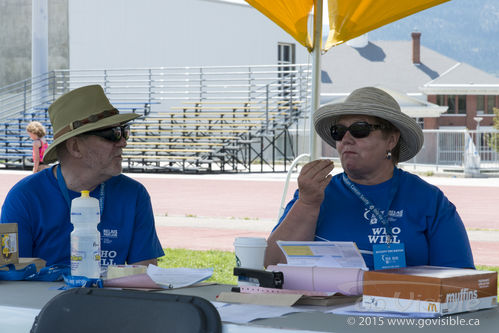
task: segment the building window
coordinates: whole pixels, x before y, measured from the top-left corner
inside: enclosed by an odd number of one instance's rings
[[[279,91],[279,95],[285,100],[292,98],[295,82],[295,66],[293,66],[295,63],[295,44],[291,43],[278,43],[278,75]]]
[[[485,96],[481,95],[477,96],[476,95],[477,101],[477,113],[481,111],[484,112],[486,110],[484,106],[485,104],[484,105]]]
[[[494,113],[493,108],[499,106],[498,97],[497,95],[479,95],[481,96],[476,96],[477,98],[477,112],[481,112],[485,114],[492,114]]]
[[[295,44],[291,43],[278,43],[278,64],[294,64],[295,62]]]
[[[462,114],[466,114],[466,95],[458,95],[457,98],[458,103],[457,106],[457,113]]]
[[[436,95],[436,104],[442,106],[448,106],[447,114],[467,114],[466,107],[467,106],[466,99],[467,95]],[[484,96],[477,96],[478,101],[480,97]],[[483,98],[482,101],[483,103]]]
[[[454,114],[452,113],[456,113],[456,96],[454,95],[448,95],[447,97],[447,101],[448,109],[447,113]]]
[[[486,96],[487,100],[487,106],[486,113],[491,114],[495,113],[494,112],[493,109],[495,105],[495,96],[491,95],[487,95],[489,96]]]
[[[447,96],[443,95],[437,95],[436,98],[436,104],[440,106],[444,106],[446,105],[445,101],[445,97]]]
[[[424,129],[424,118],[414,118],[418,125],[423,129]]]

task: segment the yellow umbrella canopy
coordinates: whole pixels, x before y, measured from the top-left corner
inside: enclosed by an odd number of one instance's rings
[[[450,0],[332,0],[328,0],[329,32],[327,41],[324,50],[326,51],[333,46],[340,44],[382,26],[412,14]],[[301,44],[312,51],[313,45],[310,37],[311,33],[308,28],[308,18],[314,6],[314,0],[245,0],[252,6],[269,18],[292,36]]]
[[[450,0],[328,0],[329,34],[323,50],[327,51],[333,46],[338,45],[372,30],[402,18]],[[244,0],[283,29],[313,54],[312,78],[311,119],[313,112],[319,107],[319,82],[322,26],[322,6],[325,0]],[[309,146],[310,159],[314,160],[317,156],[317,138],[312,120],[310,123],[310,135]],[[314,16],[314,23],[309,26],[308,21],[313,9],[315,15],[319,12],[320,16]],[[314,42],[309,36],[314,35]]]
[[[262,13],[287,32],[296,40],[301,44],[310,50],[312,47],[312,43],[308,31],[308,18],[314,4],[314,0],[244,0],[247,2],[253,7]]]

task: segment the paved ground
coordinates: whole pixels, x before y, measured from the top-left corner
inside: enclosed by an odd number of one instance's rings
[[[234,238],[240,236],[257,236],[266,237],[276,222],[284,186],[285,174],[209,175],[167,175],[131,174],[130,176],[142,182],[150,193],[157,222],[158,234],[163,245],[174,248],[207,249],[218,249],[232,251]],[[457,208],[468,231],[476,264],[499,266],[499,220],[496,215],[499,193],[499,178],[476,178],[426,177],[427,181],[440,187]],[[30,172],[12,171],[0,171],[0,204],[4,199],[10,187]],[[286,201],[291,197],[296,187],[295,175],[288,189]]]

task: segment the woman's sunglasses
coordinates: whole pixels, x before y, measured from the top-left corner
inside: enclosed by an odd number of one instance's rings
[[[370,132],[376,130],[384,128],[382,125],[376,125],[370,124],[366,122],[360,121],[362,122],[356,122],[347,127],[343,125],[337,124],[332,126],[330,130],[332,138],[336,141],[341,141],[345,135],[347,131],[355,138],[364,138],[369,136]]]
[[[93,131],[84,133],[86,135],[93,135],[98,136],[110,141],[114,142],[118,142],[122,137],[126,140],[129,138],[130,134],[130,126],[128,125],[123,125],[125,126],[120,126]]]

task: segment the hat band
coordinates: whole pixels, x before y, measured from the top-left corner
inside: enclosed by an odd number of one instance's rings
[[[90,115],[89,117],[79,120],[74,121],[59,131],[54,135],[54,139],[56,139],[61,136],[69,132],[89,123],[94,123],[100,120],[120,113],[117,109],[113,109],[111,110],[106,110],[98,114]]]

